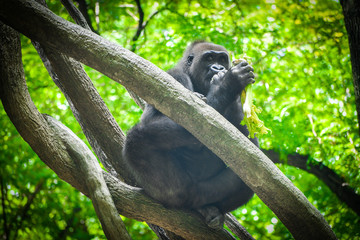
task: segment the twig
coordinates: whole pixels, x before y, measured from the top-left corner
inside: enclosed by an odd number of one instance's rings
[[[225,216],[225,222],[226,226],[228,226],[231,231],[242,240],[255,240],[251,235],[238,221],[231,213],[227,213]]]
[[[91,29],[87,22],[85,18],[79,9],[77,9],[71,0],[61,0],[61,2],[67,10],[72,18],[74,19],[76,23],[84,28],[90,30],[91,32]]]
[[[133,40],[134,42],[137,41],[137,40],[141,34],[141,32],[142,32],[144,28],[143,24],[144,18],[144,14],[143,10],[141,6],[140,0],[135,0],[138,10],[139,15],[138,26],[136,34],[134,35]]]
[[[100,29],[98,27],[97,30],[96,30],[92,27],[92,23],[89,16],[88,11],[88,6],[85,0],[75,0],[79,5],[79,9],[82,14],[83,15],[92,31],[98,34],[99,34],[98,30]]]
[[[141,6],[140,0],[135,0],[138,10],[139,16],[138,23],[138,27],[136,32],[133,38],[132,37],[133,44],[131,48],[131,51],[135,52],[137,44],[136,43],[136,42],[139,38],[141,34],[145,29],[151,19],[153,18],[159,13],[165,9],[167,8],[165,7],[155,11],[151,14],[150,15],[146,21],[144,21],[144,14],[143,10]]]

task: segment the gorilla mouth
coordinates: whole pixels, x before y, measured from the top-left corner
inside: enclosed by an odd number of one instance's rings
[[[210,76],[211,76],[210,81],[214,81],[218,82],[221,78],[222,79],[225,74],[226,70],[224,70],[222,71],[217,72],[211,71],[207,74]]]
[[[215,76],[219,73],[211,70],[209,70],[205,77],[206,80],[210,82],[213,78]]]

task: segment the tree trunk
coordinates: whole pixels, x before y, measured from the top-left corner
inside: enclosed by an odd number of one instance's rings
[[[356,107],[358,122],[360,124],[360,0],[340,0],[343,10],[345,24],[348,35],[350,50],[352,68],[353,82],[355,95]],[[359,134],[360,132],[360,125],[359,127]]]

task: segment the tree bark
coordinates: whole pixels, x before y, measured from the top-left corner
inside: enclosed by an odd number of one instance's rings
[[[66,54],[98,70],[133,91],[162,112],[183,126],[223,160],[226,164],[234,170],[273,211],[297,239],[336,239],[335,235],[319,211],[310,204],[306,198],[276,167],[272,162],[241,133],[218,113],[168,75],[149,62],[144,60],[127,50],[96,35],[64,20],[33,1],[17,0],[12,1],[0,0],[0,16],[9,24],[29,37]],[[175,112],[173,105],[178,106]]]
[[[347,30],[350,50],[352,69],[353,81],[355,96],[357,116],[358,118],[359,134],[360,132],[360,0],[341,0],[340,2],[342,6],[343,10],[344,17],[346,29]]]

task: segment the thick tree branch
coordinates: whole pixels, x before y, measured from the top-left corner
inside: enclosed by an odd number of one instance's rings
[[[74,154],[71,155],[67,150],[67,145],[62,142],[66,139],[74,144],[79,144],[79,146],[73,146],[73,150],[81,149],[84,144],[73,134],[69,134],[70,130],[62,131],[63,136],[59,136],[35,107],[28,92],[22,67],[21,57],[20,40],[17,34],[11,29],[0,22],[0,63],[7,63],[0,65],[0,96],[5,110],[13,123],[19,132],[41,159],[45,163],[62,179],[70,184],[87,196],[91,196],[90,191],[86,185],[86,180],[83,175],[79,174],[79,169],[73,161]],[[210,228],[202,221],[200,217],[188,211],[170,210],[155,202],[144,194],[142,190],[125,184],[121,182],[109,173],[102,171],[103,176],[119,213],[130,218],[142,221],[146,221],[166,228],[187,239],[234,239],[231,235],[224,230],[216,231]]]
[[[65,170],[58,173],[59,177],[74,183],[74,187],[81,191],[87,192],[82,181],[77,180],[77,170],[72,163],[68,161],[69,158],[61,151],[56,151],[57,141],[54,137],[54,132],[50,129],[46,127],[47,125],[41,114],[37,110],[32,101],[27,89],[24,78],[24,73],[22,68],[20,42],[18,35],[13,33],[0,21],[1,30],[0,38],[1,42],[0,47],[1,54],[0,55],[0,96],[5,110],[19,132],[34,150],[37,155],[51,168],[56,168],[59,163]],[[50,138],[55,141],[49,141]],[[15,41],[16,45],[12,42]]]
[[[51,65],[42,48],[37,42],[33,43],[53,80],[62,91],[66,98],[74,115],[80,124],[88,140],[105,167],[111,174],[121,179],[130,184],[134,184],[132,177],[125,170],[122,159],[121,152],[123,145],[124,137],[123,133],[112,116],[105,104],[88,77],[82,67],[79,63],[59,53],[49,50],[47,51],[51,61]],[[104,134],[112,132],[111,136],[110,134],[105,136],[112,139],[104,140],[104,139]],[[53,64],[59,74],[56,74],[52,66]],[[90,120],[89,116],[95,116]],[[104,141],[107,145],[104,146]]]
[[[81,12],[77,9],[71,1],[72,0],[61,0],[62,3],[68,11],[71,16],[76,22],[79,25],[86,29],[91,30],[91,29]],[[143,109],[145,108],[145,104],[144,100],[131,91],[127,91],[129,92],[129,94],[141,109]],[[142,10],[141,8],[142,16],[143,14]],[[139,34],[140,35],[141,31]]]
[[[346,181],[332,170],[327,167],[321,163],[315,163],[309,162],[309,157],[304,155],[296,154],[289,154],[287,158],[286,164],[292,166],[299,168],[305,171],[315,175],[318,179],[322,180],[337,196],[340,200],[344,202],[355,212],[360,216],[360,196],[350,187]],[[281,163],[284,162],[280,160],[280,154],[272,150],[265,150],[261,150],[275,163]]]
[[[81,64],[57,52],[50,49],[44,48],[37,42],[33,41],[33,45],[37,50],[44,64],[53,80],[63,93],[67,100],[73,113],[80,125],[94,151],[108,171],[124,180],[128,183],[133,184],[134,182],[132,178],[123,166],[122,155],[121,153],[125,137],[122,131],[94,86],[90,78],[88,77]],[[74,8],[71,2],[67,4],[69,8]],[[41,4],[45,5],[45,1]],[[67,0],[62,1],[67,2]]]
[[[60,138],[71,158],[80,170],[79,174],[81,174],[86,181],[86,185],[88,189],[89,194],[106,236],[109,240],[124,239],[131,239],[127,231],[123,222],[116,209],[110,193],[104,180],[102,170],[96,158],[88,148],[71,131],[59,122],[49,116],[44,116],[49,125]]]
[[[254,191],[273,211],[297,239],[336,239],[335,235],[318,210],[312,206],[306,198],[281,172],[266,156],[232,125],[213,109],[195,96],[167,74],[149,62],[142,59],[129,51],[59,17],[40,5],[32,1],[18,0],[9,1],[0,0],[0,16],[9,24],[29,37],[66,54],[100,71],[114,80],[122,84],[140,96],[148,102],[183,126],[216,154],[244,180]],[[173,105],[178,106],[175,112]]]

